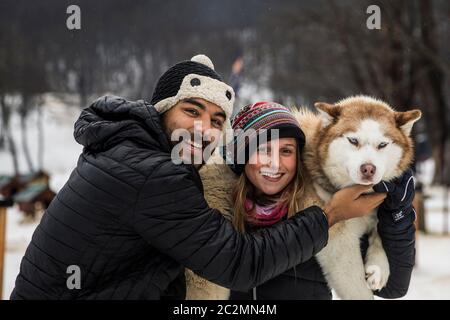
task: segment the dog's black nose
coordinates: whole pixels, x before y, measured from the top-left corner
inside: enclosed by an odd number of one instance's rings
[[[375,174],[376,170],[376,166],[375,166],[371,164],[366,164],[368,163],[361,165],[360,170],[362,174],[363,178],[369,179],[373,177]]]

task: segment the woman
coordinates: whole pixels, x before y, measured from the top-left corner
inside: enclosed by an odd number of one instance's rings
[[[233,171],[239,175],[233,194],[234,212],[232,219],[234,226],[240,231],[244,233],[273,225],[280,221],[290,217],[299,211],[298,204],[303,194],[304,186],[301,162],[301,152],[305,142],[304,135],[296,120],[286,107],[273,103],[260,102],[244,107],[233,120],[232,127],[238,133],[233,143],[234,155],[245,154],[245,164],[230,164]],[[247,292],[231,291],[230,299],[331,299],[332,295],[320,267],[315,258],[311,259]],[[386,287],[376,294],[386,298],[396,298],[404,295],[407,290],[414,260],[414,227],[411,219],[398,226],[393,226],[385,221],[384,215],[379,213],[379,228],[385,226],[379,231],[390,263],[391,275]],[[250,141],[239,143],[239,136],[250,131],[254,129],[250,140],[258,136],[256,147],[252,150]],[[367,248],[367,239],[362,239],[362,251],[364,255]],[[260,132],[268,133],[267,139],[261,139]],[[278,135],[274,137],[272,129],[277,129]],[[399,180],[398,193],[403,182]],[[409,203],[410,211],[412,211],[411,203]],[[228,147],[227,153],[233,148]]]

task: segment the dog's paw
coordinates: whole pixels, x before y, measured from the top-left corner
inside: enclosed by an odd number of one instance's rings
[[[366,280],[368,288],[372,290],[379,290],[383,288],[386,284],[387,280],[383,275],[381,268],[377,265],[368,265],[365,270],[366,274]]]

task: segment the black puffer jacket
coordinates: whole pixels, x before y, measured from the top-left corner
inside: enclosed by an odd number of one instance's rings
[[[250,290],[243,291],[233,290],[230,293],[230,300],[332,300],[332,293],[324,276],[321,268],[314,256],[311,259],[285,271],[285,272]],[[247,224],[246,227],[247,232],[256,230],[262,228]]]
[[[203,197],[201,182],[197,172],[192,166],[172,164],[169,143],[161,128],[159,116],[153,107],[142,101],[130,102],[118,97],[102,97],[83,111],[75,126],[75,139],[85,146],[75,169],[44,215],[23,258],[11,299],[157,299],[167,296],[184,298],[185,284],[183,280],[184,267],[188,267],[203,277],[228,288],[247,290],[309,259],[326,245],[328,237],[328,224],[320,208],[312,207],[288,221],[254,234],[243,235],[235,231],[231,223],[218,212],[208,207]],[[66,271],[70,265],[79,266],[81,273],[81,289],[67,289],[67,278],[73,274]]]

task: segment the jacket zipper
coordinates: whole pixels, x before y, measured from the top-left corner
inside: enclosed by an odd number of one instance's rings
[[[253,300],[257,300],[257,294],[256,287],[254,287],[253,290]]]

